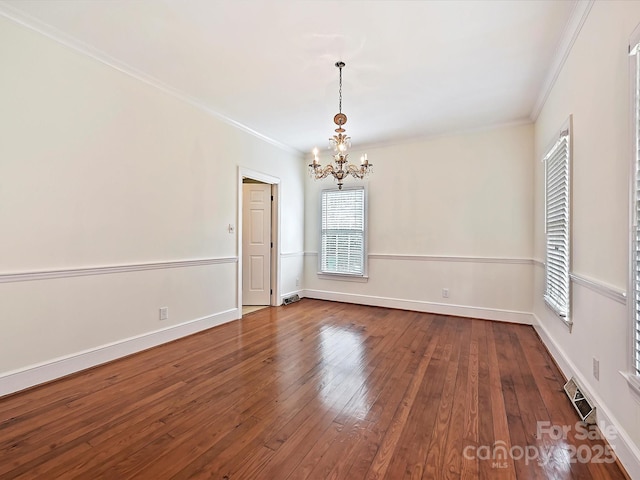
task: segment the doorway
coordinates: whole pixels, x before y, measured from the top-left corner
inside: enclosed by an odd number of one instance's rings
[[[242,247],[243,309],[247,306],[266,306],[270,304],[271,288],[271,249],[273,244],[271,237],[271,185],[254,180],[245,178],[243,182],[243,213],[242,234],[243,242]]]
[[[279,179],[256,171],[239,168],[239,193],[238,200],[239,206],[238,233],[238,305],[242,315],[265,307],[279,305],[279,220]]]

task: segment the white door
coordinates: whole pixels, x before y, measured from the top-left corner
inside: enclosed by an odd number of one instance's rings
[[[243,223],[242,227],[243,269],[243,305],[270,305],[270,299],[271,231],[271,184],[243,184]]]

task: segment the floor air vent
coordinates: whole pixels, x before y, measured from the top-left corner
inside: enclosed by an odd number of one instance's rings
[[[595,414],[595,408],[591,402],[584,395],[582,389],[578,385],[574,377],[570,377],[572,378],[564,385],[564,389],[580,418],[584,423],[592,424],[596,423]]]
[[[292,303],[296,302],[300,300],[300,298],[298,294],[293,294],[295,295],[292,295],[283,299],[283,303],[284,305],[288,305]]]

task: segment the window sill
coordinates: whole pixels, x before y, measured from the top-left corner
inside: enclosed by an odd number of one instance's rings
[[[569,319],[569,317],[560,313],[559,308],[555,302],[545,295],[544,298],[545,304],[548,309],[552,311],[554,315],[562,321],[569,330],[569,334],[572,330],[573,321]]]
[[[345,281],[352,282],[367,283],[369,278],[368,276],[364,275],[363,276],[343,274],[335,274],[329,273],[317,272],[318,279]]]
[[[619,371],[619,372],[627,381],[629,387],[635,396],[636,400],[640,402],[640,376],[632,374],[627,372]]]

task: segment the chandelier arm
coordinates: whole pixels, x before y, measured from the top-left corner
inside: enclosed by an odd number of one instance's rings
[[[321,169],[320,178],[325,178],[330,175],[335,175],[333,166],[332,165],[328,165],[323,169]]]
[[[370,173],[370,168],[373,164],[362,165],[358,166],[351,164],[348,167],[348,173],[355,178],[362,179]]]
[[[323,168],[318,164],[310,164],[309,167],[311,176],[315,178],[316,180],[325,178],[330,175],[334,175],[334,169],[332,165],[329,165]]]
[[[366,171],[361,167],[357,167],[357,166],[350,164],[348,167],[348,173],[355,178],[361,179],[366,175]]]

